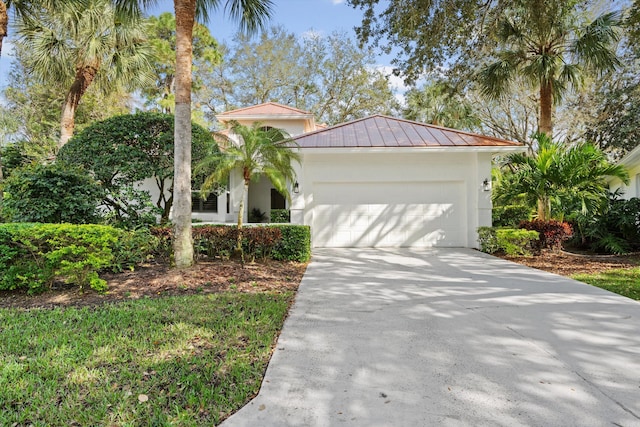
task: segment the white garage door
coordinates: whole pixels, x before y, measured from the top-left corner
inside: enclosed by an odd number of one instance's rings
[[[314,199],[312,235],[314,247],[403,247],[466,246],[466,202],[464,182],[412,182],[314,183],[313,189]]]

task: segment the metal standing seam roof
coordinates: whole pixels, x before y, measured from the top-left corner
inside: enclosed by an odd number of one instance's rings
[[[403,147],[521,147],[522,144],[506,140],[417,122],[380,115],[374,115],[368,117],[307,133],[293,138],[299,148],[371,148],[386,147],[390,148]]]

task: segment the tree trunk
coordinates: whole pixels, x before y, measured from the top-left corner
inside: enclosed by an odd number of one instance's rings
[[[0,56],[2,51],[2,44],[4,39],[8,34],[8,14],[7,7],[6,3],[2,0],[0,0]]]
[[[552,139],[552,118],[553,106],[552,83],[541,84],[540,91],[540,107],[539,132],[544,133]]]
[[[244,200],[248,192],[249,183],[245,180],[243,188],[243,192],[240,201],[238,214],[237,219],[237,227],[238,231],[237,240],[236,251],[241,254],[242,252],[242,230],[243,224],[244,204]]]
[[[60,139],[58,145],[58,149],[65,145],[73,135],[75,124],[75,113],[81,99],[90,85],[94,80],[99,68],[99,61],[93,63],[80,66],[76,69],[76,75],[73,83],[65,99],[62,111],[61,124],[61,130]]]
[[[549,200],[545,198],[539,198],[538,201],[538,206],[537,210],[538,214],[538,219],[544,221],[548,221],[550,216],[550,200]]]
[[[174,4],[176,20],[176,74],[175,78],[176,94],[174,137],[174,191],[173,196],[174,202],[173,211],[174,233],[173,239],[174,259],[176,267],[185,268],[193,265],[193,250],[191,216],[191,94],[192,72],[192,39],[196,7],[196,0],[174,0]]]

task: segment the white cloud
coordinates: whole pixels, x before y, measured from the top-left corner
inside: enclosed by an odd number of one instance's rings
[[[332,2],[334,5],[338,5],[344,3],[344,0],[332,0]]]

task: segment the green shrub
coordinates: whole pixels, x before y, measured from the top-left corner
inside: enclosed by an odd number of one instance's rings
[[[273,223],[290,223],[290,211],[287,209],[272,209],[270,212],[270,222]]]
[[[492,227],[478,227],[478,240],[480,247],[480,251],[491,254],[498,252],[500,249],[497,238],[496,233],[496,228]]]
[[[528,256],[538,248],[537,242],[540,234],[536,231],[508,228],[479,227],[478,231],[480,247],[481,251],[492,254],[499,252],[503,252],[508,255],[523,255]]]
[[[126,267],[131,268],[149,255],[145,254],[153,245],[153,239],[150,234],[141,231],[130,232],[102,225],[42,224],[0,224],[0,260],[2,269],[0,281],[0,290],[25,288],[31,293],[43,290],[57,278],[76,285],[83,289],[88,286],[98,291],[106,291],[106,282],[98,276],[99,271],[108,268],[118,271]]]
[[[9,221],[17,222],[72,223],[90,223],[98,220],[97,209],[102,192],[98,184],[84,170],[61,163],[56,163],[51,165],[30,165],[14,170],[12,174],[4,183],[3,189],[6,196],[2,204],[3,216]]]
[[[494,206],[492,210],[492,223],[494,227],[509,227],[516,228],[523,221],[530,220],[531,210],[528,206],[522,205],[508,205],[504,206]]]
[[[305,262],[309,260],[311,255],[310,240],[310,226],[283,224],[282,225],[247,227],[243,228],[243,249],[246,256],[251,259],[259,258],[263,259],[270,258],[277,260]],[[234,251],[237,241],[237,229],[235,225],[195,225],[193,229],[194,252],[198,258],[203,257],[228,259]],[[165,259],[170,259],[172,251],[171,237],[173,231],[168,227],[155,227],[150,231],[157,239],[157,255]]]
[[[272,252],[272,258],[276,260],[284,260],[302,262],[308,262],[311,256],[311,236],[310,227],[305,225],[284,224],[272,226],[280,229],[282,234],[282,239],[275,247]]]
[[[538,231],[508,228],[496,230],[496,237],[498,246],[508,255],[517,256],[517,255],[532,256],[532,251],[536,250],[537,245],[534,244],[539,240],[539,235]]]

